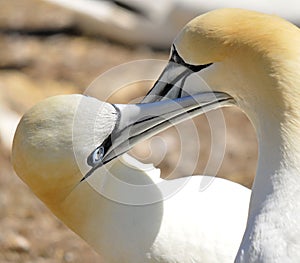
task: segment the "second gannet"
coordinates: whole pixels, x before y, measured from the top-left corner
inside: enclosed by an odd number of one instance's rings
[[[81,95],[65,95],[49,98],[39,103],[25,114],[18,125],[13,144],[12,160],[16,173],[50,209],[55,215],[99,252],[107,263],[138,263],[142,262],[173,263],[209,262],[214,263],[232,262],[237,251],[246,223],[250,190],[242,186],[216,177],[210,186],[201,191],[200,183],[208,177],[198,176],[165,181],[159,178],[161,172],[150,165],[144,165],[126,154],[98,168],[104,149],[98,149],[91,154],[95,147],[105,141],[108,136],[113,137],[119,133],[112,133],[116,128],[124,136],[132,135],[128,144],[134,144],[136,140],[171,125],[169,121],[172,114],[174,122],[188,117],[184,112],[188,110],[205,111],[211,107],[208,101],[227,100],[227,95],[216,94],[212,96],[200,95],[198,102],[191,97],[177,100],[175,104],[170,101],[137,105],[114,105]],[[88,164],[98,163],[97,169],[92,169],[92,175],[83,180],[83,176],[89,168],[86,162],[88,156]],[[120,150],[127,146],[120,144]]]
[[[144,100],[144,102],[159,100],[155,95],[172,98],[181,97],[180,89],[171,85],[175,79],[179,80],[186,77],[193,71],[197,71],[213,91],[225,92],[233,98],[237,106],[245,112],[251,121],[256,131],[259,145],[259,154],[256,175],[252,190],[247,227],[235,261],[247,263],[252,262],[298,262],[300,258],[300,121],[300,47],[300,30],[292,24],[278,17],[239,9],[222,9],[208,13],[193,20],[185,27],[175,40],[172,49],[171,61],[161,77],[168,85],[157,83]],[[191,71],[181,71],[181,76],[176,73],[180,67],[188,67]]]

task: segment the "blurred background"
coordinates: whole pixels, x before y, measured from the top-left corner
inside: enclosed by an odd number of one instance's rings
[[[111,68],[133,60],[154,59],[167,60],[170,45],[176,34],[185,23],[195,16],[211,9],[225,6],[222,2],[216,0],[213,6],[202,1],[182,1],[168,0],[156,2],[139,0],[133,1],[55,0],[0,0],[0,262],[43,262],[47,263],[62,262],[101,262],[101,258],[78,237],[63,225],[31,192],[15,174],[10,163],[11,144],[16,126],[21,116],[34,104],[47,97],[60,94],[83,93],[94,79]],[[188,125],[184,123],[168,130],[136,146],[130,153],[145,163],[153,163],[162,170],[162,177],[172,178],[186,175],[191,169],[193,174],[210,173],[207,162],[211,153],[212,133],[206,116],[200,116]],[[257,144],[254,131],[246,116],[236,108],[227,108],[222,111],[226,125],[226,145],[224,157],[217,175],[240,183],[250,188],[255,174],[257,155]],[[110,83],[94,88],[97,97],[116,103],[125,103],[136,101],[150,89],[153,81],[143,81],[118,88],[110,87]],[[294,5],[276,1],[270,6],[249,1],[235,2],[226,6],[244,7],[281,15],[295,23],[300,22],[298,3],[293,1]],[[191,127],[197,131],[196,135],[190,139]],[[160,69],[143,68],[145,71],[156,70],[158,75]],[[126,78],[126,72],[120,72],[120,78]],[[188,156],[182,163],[182,155]],[[200,143],[195,147],[195,139]],[[105,97],[103,93],[111,95]]]

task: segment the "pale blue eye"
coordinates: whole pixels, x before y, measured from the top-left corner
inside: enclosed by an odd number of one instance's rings
[[[102,159],[104,155],[104,148],[105,147],[101,146],[99,148],[94,151],[93,156],[93,161],[94,163],[98,163],[98,162],[102,161]]]

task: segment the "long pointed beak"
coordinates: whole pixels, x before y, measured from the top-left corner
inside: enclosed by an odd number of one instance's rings
[[[193,96],[189,96],[172,100],[165,100],[152,103],[134,104],[113,104],[119,114],[119,118],[113,131],[109,137],[88,156],[87,163],[93,168],[84,176],[83,181],[88,177],[98,168],[131,149],[135,144],[152,136],[168,128],[169,127],[195,116],[220,107],[228,105],[232,105],[234,101],[231,96],[225,93],[215,92],[203,92]]]

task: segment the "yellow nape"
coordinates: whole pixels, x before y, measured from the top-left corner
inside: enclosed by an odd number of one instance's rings
[[[74,175],[78,174],[77,180],[79,180],[78,168],[75,164],[76,162],[72,147],[72,125],[75,112],[80,100],[79,96],[73,95],[74,100],[65,100],[66,96],[53,97],[38,104],[26,113],[21,120],[16,131],[13,144],[12,155],[12,162],[15,170],[22,180],[26,182],[39,198],[48,203],[56,203],[61,201],[74,186]],[[65,175],[62,180],[61,174]],[[61,104],[61,108],[56,106]]]
[[[88,128],[95,123],[96,115],[88,114],[88,111],[99,110],[103,103],[95,99],[80,95],[62,95],[49,98],[37,104],[24,115],[17,128],[14,139],[12,153],[12,161],[14,169],[24,182],[33,190],[35,194],[49,206],[55,205],[63,200],[82,178],[82,174],[76,159],[79,154],[78,149],[84,150],[87,146],[93,147],[97,144],[97,140],[94,140],[93,131],[98,129],[102,130],[102,127],[95,127],[89,131]],[[74,125],[83,118],[87,121],[82,127],[74,129]],[[111,122],[106,124],[105,130],[110,131],[115,123]],[[85,107],[87,102],[90,107]],[[81,133],[81,137],[76,135]],[[80,143],[82,139],[85,143]]]
[[[219,9],[200,16],[194,19],[185,26],[174,42],[180,54],[188,63],[196,65],[222,61],[230,56],[235,56],[237,52],[256,52],[260,56],[270,56],[279,60],[283,58],[290,59],[295,56],[295,52],[299,53],[300,40],[299,35],[299,28],[283,19],[274,15],[268,15],[257,12],[240,9]]]

